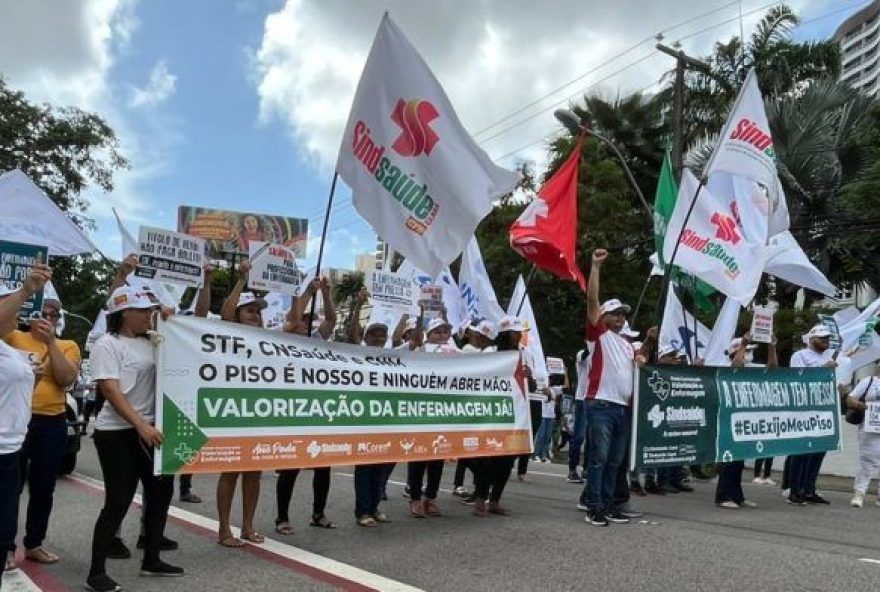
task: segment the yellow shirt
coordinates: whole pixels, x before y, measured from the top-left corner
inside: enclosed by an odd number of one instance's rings
[[[32,358],[42,363],[43,375],[36,383],[33,394],[32,405],[32,413],[38,415],[57,415],[65,412],[65,397],[66,387],[58,384],[54,379],[51,370],[51,364],[47,345],[35,339],[31,333],[17,330],[6,336],[5,340],[7,344],[13,348],[34,354]],[[78,345],[74,341],[57,339],[56,342],[64,357],[72,362],[78,367],[82,358]]]

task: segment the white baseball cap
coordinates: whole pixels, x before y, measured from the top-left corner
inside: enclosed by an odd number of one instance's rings
[[[508,331],[519,332],[523,332],[523,324],[521,319],[507,315],[505,315],[499,320],[497,332],[499,333]]]
[[[809,339],[814,338],[825,338],[831,336],[831,332],[826,325],[820,323],[815,325],[810,329],[808,333],[803,336],[805,341],[809,341]]]
[[[450,331],[452,329],[452,325],[446,321],[441,317],[436,317],[429,322],[427,326],[426,333],[429,333],[439,328],[444,326],[449,327]]]
[[[742,342],[742,338],[734,338],[730,343],[725,353],[728,355],[732,354],[737,351],[738,351],[741,346]],[[745,348],[749,351],[756,349],[758,347],[754,344],[748,344]]]
[[[375,329],[380,329],[378,328],[385,329],[387,332],[388,328],[387,324],[380,322],[374,322],[369,324],[368,324],[364,331],[364,335],[365,334]]]
[[[259,298],[252,292],[242,292],[239,296],[238,302],[236,308],[237,309],[242,307],[256,302],[259,306],[260,310],[267,308],[267,302],[263,298]]]
[[[107,313],[111,314],[128,309],[149,309],[155,306],[147,293],[129,286],[123,286],[114,290],[107,302]]]
[[[469,329],[481,334],[489,339],[496,339],[498,331],[495,326],[490,322],[486,320],[480,320],[478,321],[474,321],[469,325]]]
[[[600,314],[605,314],[621,310],[626,314],[630,314],[631,308],[629,305],[625,304],[618,299],[610,299],[601,305]]]

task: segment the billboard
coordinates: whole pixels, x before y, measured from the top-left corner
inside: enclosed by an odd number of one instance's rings
[[[233,253],[248,256],[250,241],[269,242],[286,246],[293,250],[299,258],[305,258],[308,232],[308,220],[248,212],[241,212],[190,206],[178,206],[178,232],[205,239],[207,244],[207,258],[212,259],[223,259],[226,254]]]

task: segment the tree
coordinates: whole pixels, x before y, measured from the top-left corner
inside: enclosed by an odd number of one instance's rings
[[[93,228],[93,222],[86,215],[89,203],[82,193],[93,184],[106,191],[113,190],[113,173],[129,165],[119,150],[118,141],[113,131],[100,116],[71,107],[57,108],[30,103],[21,91],[12,90],[0,76],[0,173],[18,168],[29,176],[81,229]],[[53,282],[66,309],[93,320],[106,299],[106,288],[113,274],[114,263],[89,256],[52,258]],[[71,319],[67,324],[66,335],[83,345],[88,329],[85,323]]]

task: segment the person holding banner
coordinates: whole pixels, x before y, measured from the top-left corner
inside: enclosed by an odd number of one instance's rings
[[[146,576],[181,576],[185,572],[182,568],[165,563],[159,556],[170,502],[173,495],[173,477],[153,475],[153,451],[164,442],[162,433],[154,427],[156,396],[156,350],[148,334],[151,328],[153,311],[159,309],[144,292],[128,287],[120,287],[113,291],[107,303],[107,333],[93,345],[90,358],[93,376],[107,400],[96,420],[94,439],[105,484],[105,501],[94,528],[91,565],[85,587],[94,592],[119,591],[119,585],[106,574],[106,562],[114,537],[131,504],[139,481],[143,485],[145,539],[143,559],[140,574]]]
[[[217,486],[217,505],[219,521],[218,543],[224,547],[237,548],[243,547],[246,541],[257,544],[265,542],[265,537],[255,530],[253,523],[260,492],[260,471],[250,471],[248,472],[225,472],[220,475]],[[263,327],[261,311],[266,307],[266,301],[258,297],[252,292],[243,292],[251,266],[246,258],[239,265],[239,277],[231,292],[222,305],[221,314],[222,320],[257,327]],[[241,538],[235,537],[232,532],[230,521],[232,503],[239,474],[242,481],[242,517]],[[210,287],[203,290],[209,299]]]
[[[29,495],[24,539],[25,557],[32,561],[45,564],[58,562],[59,557],[42,546],[47,533],[53,503],[56,480],[67,441],[66,391],[78,379],[81,357],[79,348],[75,341],[58,339],[55,333],[61,316],[62,303],[56,298],[44,298],[40,316],[29,320],[4,338],[9,346],[26,354],[41,367],[34,389],[32,401],[32,413],[25,442],[18,454],[23,481],[27,483]]]
[[[862,411],[862,420],[858,426],[859,453],[858,460],[858,466],[854,482],[854,495],[850,503],[852,507],[861,508],[870,482],[874,477],[880,480],[880,433],[877,429],[876,421],[871,422],[867,412],[869,406],[874,407],[880,403],[880,371],[861,379],[847,399],[847,408]],[[880,494],[874,504],[880,507]]]
[[[830,504],[830,502],[816,492],[816,484],[825,452],[808,454],[791,455],[789,481],[790,491],[787,501],[790,505],[803,506],[809,504]],[[813,326],[802,338],[808,346],[794,353],[790,361],[790,367],[794,368],[803,367],[820,367],[837,368],[837,353],[829,349],[831,332],[824,324],[819,323]]]
[[[723,462],[718,465],[718,478],[715,495],[715,502],[718,507],[726,509],[735,509],[757,507],[756,503],[746,499],[742,486],[742,476],[745,464],[743,460]],[[727,353],[730,367],[737,368],[752,366],[753,353],[757,346],[751,342],[751,336],[748,331],[740,338],[733,339],[727,349]],[[767,368],[778,368],[778,362],[775,337],[771,337],[771,341],[768,345]]]
[[[293,300],[283,327],[283,331],[322,340],[330,339],[336,322],[336,316],[329,279],[325,278],[315,278],[311,281],[303,294]],[[300,469],[277,470],[276,494],[277,514],[275,521],[277,533],[285,535],[294,534],[288,514],[293,491]],[[320,528],[334,529],[338,526],[324,515],[329,493],[331,478],[330,467],[313,468],[313,509],[310,526]],[[311,313],[304,313],[320,290],[323,299],[324,319],[316,328]],[[310,325],[313,329],[310,333]]]
[[[19,291],[12,291],[0,282],[0,551],[6,563],[0,571],[0,581],[4,572],[16,569],[14,554],[17,531],[19,502],[21,488],[19,455],[25,440],[31,415],[31,405],[35,380],[35,368],[14,349],[1,339],[13,332],[17,326],[20,309],[32,294],[39,292],[51,277],[52,271],[47,265],[39,263],[29,271]]]

